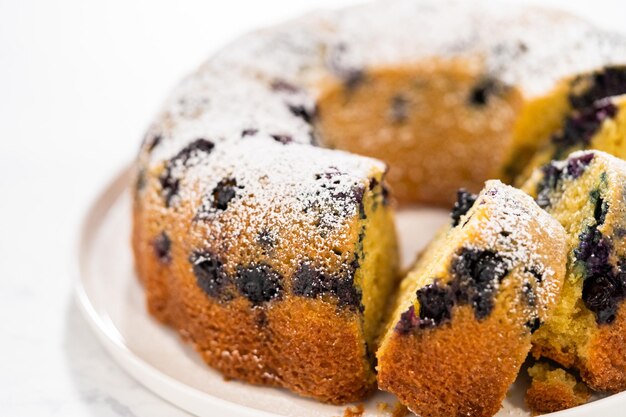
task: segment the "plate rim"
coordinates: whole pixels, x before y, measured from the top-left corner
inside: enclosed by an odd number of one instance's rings
[[[117,329],[108,325],[97,311],[90,299],[83,284],[83,276],[82,259],[88,251],[90,238],[93,232],[102,221],[98,214],[107,213],[125,192],[129,192],[131,175],[134,170],[133,163],[126,163],[114,171],[115,175],[106,177],[99,185],[81,214],[72,234],[69,266],[71,278],[73,282],[73,298],[91,330],[110,356],[114,359],[117,365],[141,385],[165,401],[184,411],[196,416],[205,414],[200,407],[201,402],[210,402],[214,407],[211,412],[223,412],[225,417],[276,417],[276,414],[232,402],[215,396],[186,384],[152,366],[135,353],[128,349]],[[586,417],[601,416],[620,411],[620,406],[626,407],[626,391],[622,391],[583,405],[543,415],[549,417]]]

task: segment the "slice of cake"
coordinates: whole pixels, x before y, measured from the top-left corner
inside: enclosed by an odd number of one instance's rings
[[[516,181],[520,186],[532,174],[533,170],[544,165],[552,160],[562,159],[574,151],[589,149],[594,149],[606,152],[621,158],[626,158],[626,148],[623,143],[626,130],[626,66],[604,68],[595,72],[575,78],[569,85],[569,102],[570,110],[558,130],[545,139],[546,143],[533,157]]]
[[[538,207],[529,196],[498,181],[488,181],[483,191],[476,197],[461,192],[453,213],[452,225],[437,237],[404,280],[395,311],[392,315],[378,351],[378,380],[380,388],[393,393],[414,412],[424,417],[443,416],[491,416],[498,411],[508,388],[515,378],[531,347],[531,334],[546,318],[559,293],[565,272],[566,252],[565,232],[558,222]]]
[[[581,382],[571,373],[559,367],[546,362],[538,362],[528,369],[528,373],[532,380],[531,385],[526,394],[525,401],[534,416],[558,411],[584,404],[590,399],[591,392],[585,384]]]
[[[552,162],[537,170],[524,186],[525,190],[536,198],[537,202],[563,225],[568,234],[568,250],[567,273],[559,303],[552,316],[533,336],[533,352],[536,357],[545,356],[565,366],[577,368],[585,382],[595,390],[619,391],[626,388],[626,311],[623,301],[626,296],[626,204],[625,200],[626,165],[624,161],[599,151],[573,152],[566,161]]]

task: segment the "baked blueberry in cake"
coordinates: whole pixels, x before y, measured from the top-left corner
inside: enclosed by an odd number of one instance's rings
[[[560,291],[565,271],[566,251],[566,234],[562,227],[523,192],[494,180],[488,182],[470,207],[447,227],[425,252],[403,281],[396,308],[388,324],[377,354],[379,387],[394,394],[416,414],[427,417],[444,416],[491,416],[498,411],[509,386],[514,380],[531,347],[531,335],[547,319]],[[468,197],[461,191],[455,210],[467,203]]]
[[[568,233],[568,250],[567,273],[561,296],[553,314],[533,336],[533,354],[537,357],[545,357],[557,362],[567,368],[577,369],[586,384],[595,390],[610,391],[619,391],[626,388],[626,308],[623,303],[626,298],[625,264],[626,249],[624,185],[626,181],[626,163],[622,160],[599,151],[580,151],[572,154],[565,160],[552,162],[536,170],[523,188],[537,199],[542,206],[563,225]]]

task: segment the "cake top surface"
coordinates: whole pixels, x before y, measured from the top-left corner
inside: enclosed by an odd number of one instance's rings
[[[318,76],[328,73],[341,77],[348,77],[354,72],[387,65],[402,65],[434,59],[464,59],[484,68],[485,76],[493,77],[510,84],[520,86],[523,93],[533,96],[547,93],[557,81],[572,74],[589,71],[605,65],[621,63],[626,60],[626,40],[617,34],[600,30],[584,20],[561,11],[490,1],[469,2],[460,0],[393,0],[375,2],[335,11],[318,11],[279,26],[254,32],[236,41],[209,61],[208,66],[238,67],[264,77],[284,78],[296,83],[304,81],[314,82]]]

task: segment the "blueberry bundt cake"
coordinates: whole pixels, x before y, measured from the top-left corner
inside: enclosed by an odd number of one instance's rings
[[[565,232],[558,222],[540,209],[529,196],[518,190],[495,181],[488,181],[475,201],[462,193],[453,216],[453,225],[441,233],[403,281],[397,307],[390,320],[378,351],[378,383],[381,388],[393,393],[414,412],[423,417],[491,416],[497,412],[509,387],[514,380],[531,347],[531,334],[546,318],[557,297],[564,277],[566,253]]]
[[[559,221],[568,233],[568,251],[567,272],[560,300],[552,315],[533,336],[533,354],[537,357],[546,357],[568,368],[572,367],[578,369],[584,381],[593,389],[607,391],[617,391],[626,389],[626,307],[623,302],[626,297],[626,204],[625,200],[626,162],[599,151],[582,151],[574,153],[565,161],[552,162],[537,170],[524,186],[524,190],[536,198],[537,203]]]
[[[150,313],[174,328],[199,351],[205,361],[229,378],[283,387],[320,400],[337,403],[359,399],[375,386],[374,361],[381,319],[397,284],[397,252],[389,188],[400,202],[448,203],[458,187],[477,190],[487,178],[511,177],[571,111],[569,82],[577,75],[626,62],[626,40],[561,12],[480,1],[445,0],[392,0],[331,12],[320,12],[245,36],[212,57],[177,88],[149,129],[137,159],[133,222],[133,244],[138,274],[145,287]]]
[[[585,384],[579,381],[576,376],[562,368],[545,361],[538,362],[528,369],[528,373],[532,379],[531,385],[526,393],[525,402],[534,415],[549,413],[558,411],[584,404],[589,400],[591,393]]]

